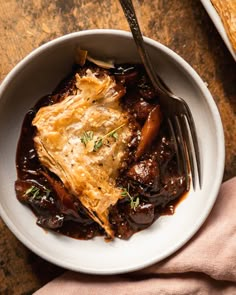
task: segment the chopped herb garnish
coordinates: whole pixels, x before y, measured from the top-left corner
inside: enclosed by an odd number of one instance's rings
[[[126,124],[123,124],[121,125],[116,128],[112,130],[103,137],[114,137],[114,135],[115,133],[117,137],[118,136],[117,131],[125,125]]]
[[[31,186],[30,188],[26,190],[25,195],[31,196],[33,199],[38,199],[40,196],[40,189],[35,186]]]
[[[136,209],[139,205],[140,204],[140,200],[139,197],[137,197],[134,199],[135,198],[132,199],[130,204],[132,209],[136,210]]]
[[[115,141],[118,140],[118,135],[117,131],[125,125],[126,124],[123,124],[118,127],[112,130],[108,133],[101,137],[96,137],[98,138],[94,141],[93,150],[95,152],[97,151],[102,147],[104,139],[108,137],[111,137],[115,139]],[[93,131],[85,131],[81,137],[80,138],[81,142],[86,146],[88,143],[88,142],[93,140],[94,139],[94,135]]]
[[[86,146],[88,142],[92,140],[93,138],[93,131],[85,131],[81,137],[80,139],[82,143]]]
[[[118,127],[112,130],[108,133],[106,134],[102,137],[98,137],[94,144],[93,152],[94,150],[95,152],[100,148],[101,148],[103,144],[103,140],[107,137],[112,137],[116,140],[118,139],[118,135],[117,131],[125,125],[126,124],[123,124]]]
[[[109,136],[114,138],[115,140],[115,142],[118,138],[118,134],[115,130],[114,132],[109,135]]]
[[[100,147],[101,149],[101,147],[103,144],[103,138],[99,137],[98,137],[94,144],[93,151],[95,151],[96,152]]]
[[[34,186],[32,186],[28,189],[26,190],[25,195],[27,195],[31,197],[31,199],[39,200],[40,199],[44,196],[47,198],[48,198],[51,192],[49,189],[46,189],[43,195],[41,194],[40,193],[40,189],[37,187],[33,185]]]
[[[124,197],[129,197],[130,201],[130,203],[131,209],[137,210],[135,209],[139,206],[140,202],[140,201],[139,197],[134,197],[130,195],[129,188],[129,184],[127,190],[126,188],[122,188],[121,196]]]

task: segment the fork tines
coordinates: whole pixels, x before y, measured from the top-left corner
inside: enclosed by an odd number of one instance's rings
[[[189,190],[191,181],[192,180],[194,191],[196,188],[197,180],[201,189],[200,161],[199,154],[198,143],[196,137],[196,131],[194,130],[195,126],[193,122],[191,112],[189,116],[189,110],[184,114],[182,113],[178,115],[174,115],[172,119],[168,118],[167,120],[175,148],[179,173],[184,173],[187,183],[187,190]],[[189,175],[191,171],[191,176]]]

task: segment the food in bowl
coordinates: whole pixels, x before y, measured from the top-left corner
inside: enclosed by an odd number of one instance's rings
[[[69,236],[80,239],[89,239],[102,234],[108,241],[115,238],[128,239],[135,233],[148,227],[162,214],[173,214],[175,205],[188,190],[188,185],[184,175],[178,172],[174,144],[166,127],[165,118],[155,92],[141,64],[130,64],[108,65],[86,57],[86,52],[80,51],[79,62],[68,77],[60,83],[53,93],[41,98],[31,110],[26,114],[18,144],[16,162],[18,178],[15,183],[17,198],[31,208],[37,216],[37,224]]]
[[[23,118],[40,97],[52,92],[56,85],[71,71],[74,60],[74,51],[76,47],[87,48],[91,55],[101,59],[105,57],[118,63],[139,63],[140,60],[131,34],[123,31],[107,30],[93,30],[73,33],[49,42],[38,48],[16,66],[1,84],[0,89],[0,132],[2,140],[0,146],[0,161],[1,165],[0,174],[0,215],[19,240],[35,253],[50,262],[71,270],[93,274],[118,274],[138,270],[160,261],[172,254],[186,243],[196,232],[207,218],[216,199],[222,179],[224,168],[224,140],[222,124],[215,102],[205,84],[191,66],[170,49],[151,39],[145,38],[145,45],[158,72],[173,92],[185,99],[191,109],[196,126],[201,157],[202,181],[201,191],[198,186],[194,191],[191,187],[184,200],[178,203],[172,216],[164,215],[157,219],[149,228],[136,233],[127,241],[116,237],[111,243],[104,243],[103,238],[99,236],[89,240],[78,240],[50,230],[44,230],[35,224],[36,218],[29,208],[16,201],[13,182],[17,179],[15,164],[15,154],[21,130]],[[160,128],[164,127],[163,120]]]

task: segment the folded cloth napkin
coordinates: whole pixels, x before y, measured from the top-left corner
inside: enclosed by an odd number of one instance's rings
[[[195,236],[183,247],[177,252],[170,257],[148,268],[135,272],[121,275],[105,276],[98,276],[82,274],[69,271],[49,283],[33,294],[38,295],[65,295],[104,295],[108,294],[117,295],[131,294],[140,295],[155,295],[153,294],[168,295],[179,294],[183,295],[196,294],[200,295],[211,294],[216,295],[220,294],[225,295],[231,295],[236,294],[236,177],[222,184],[216,203],[205,223]]]

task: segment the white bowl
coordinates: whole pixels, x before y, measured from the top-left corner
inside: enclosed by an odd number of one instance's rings
[[[130,240],[126,241],[117,239],[113,242],[107,243],[100,237],[87,241],[73,239],[50,231],[46,232],[36,224],[36,218],[30,209],[20,203],[16,198],[14,188],[14,182],[16,178],[15,157],[17,144],[24,116],[31,106],[35,104],[38,99],[52,91],[61,79],[69,73],[74,59],[74,49],[79,46],[89,51],[91,55],[103,58],[113,59],[117,62],[134,62],[139,61],[138,55],[131,34],[127,32],[114,30],[89,30],[67,35],[52,41],[36,49],[18,64],[5,79],[0,88],[0,184],[0,210],[1,216],[10,229],[22,243],[37,254],[47,260],[62,267],[81,272],[97,274],[112,274],[133,271],[145,267],[161,260],[173,253],[186,243],[196,232],[207,218],[216,199],[222,179],[224,167],[224,138],[221,120],[215,103],[205,84],[194,70],[178,55],[163,45],[145,37],[146,45],[154,64],[164,80],[175,93],[186,99],[191,109],[195,121],[200,148],[202,168],[202,190],[190,191],[186,199],[179,204],[174,215],[161,217],[149,228],[134,235]]]

